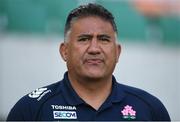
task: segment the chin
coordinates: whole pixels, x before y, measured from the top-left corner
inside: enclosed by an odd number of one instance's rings
[[[94,73],[90,73],[86,74],[86,77],[90,79],[100,79],[104,77],[105,76],[101,73],[100,73],[92,72]]]

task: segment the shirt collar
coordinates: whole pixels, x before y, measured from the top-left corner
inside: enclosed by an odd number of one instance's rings
[[[112,91],[109,97],[110,97],[112,102],[119,102],[125,97],[125,93],[123,89],[123,86],[117,82],[114,76],[112,76],[113,85],[112,86]]]
[[[63,78],[62,84],[63,84],[61,89],[63,93],[63,95],[65,99],[68,103],[68,104],[73,105],[78,105],[84,103],[85,103],[78,95],[73,88],[68,78],[68,73],[67,71],[64,75],[64,80]],[[109,96],[106,100],[105,102],[112,103],[119,102],[124,98],[125,94],[121,85],[118,83],[117,82],[114,76],[112,76],[112,90]]]
[[[68,73],[67,71],[64,75],[64,80],[63,78],[62,85],[63,83],[61,90],[62,88],[63,95],[65,99],[68,103],[68,104],[73,105],[78,105],[84,103],[84,102],[77,94],[73,88],[68,78]]]

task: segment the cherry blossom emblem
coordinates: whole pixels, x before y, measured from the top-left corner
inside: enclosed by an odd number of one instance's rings
[[[136,110],[135,112],[132,108],[132,106],[126,105],[122,111],[121,112],[123,116],[123,118],[127,120],[131,120],[136,119]]]

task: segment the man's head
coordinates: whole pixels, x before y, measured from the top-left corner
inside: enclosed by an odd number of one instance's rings
[[[61,44],[60,48],[60,52],[62,57],[67,64],[68,72],[70,77],[76,79],[80,78],[89,79],[106,79],[111,77],[120,54],[121,48],[119,44],[117,44],[116,37],[117,31],[112,14],[106,10],[106,9],[99,5],[93,4],[87,4],[89,5],[84,5],[77,8],[73,10],[70,14],[67,19],[65,30],[65,42]]]
[[[86,5],[82,5],[77,8],[76,8],[70,12],[70,13],[67,18],[64,31],[64,37],[65,39],[69,30],[70,32],[71,26],[71,24],[76,20],[80,18],[91,16],[95,16],[99,17],[104,20],[110,23],[111,23],[112,26],[114,31],[117,33],[118,32],[115,21],[114,22],[114,18],[112,14],[106,9],[104,7],[97,4],[94,4],[90,3]]]

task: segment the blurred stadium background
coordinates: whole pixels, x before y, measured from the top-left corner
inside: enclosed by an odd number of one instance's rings
[[[84,4],[90,2],[95,2],[104,6],[113,13],[118,27],[119,33],[118,37],[119,41],[122,45],[122,53],[118,64],[114,73],[119,82],[143,89],[158,97],[163,102],[170,114],[172,120],[180,120],[179,112],[180,106],[180,25],[180,0],[0,0],[0,120],[5,120],[9,111],[16,102],[24,95],[30,92],[36,88],[44,86],[57,81],[61,79],[66,69],[65,64],[60,57],[58,50],[60,42],[63,41],[63,31],[66,17],[69,11],[81,4]]]

